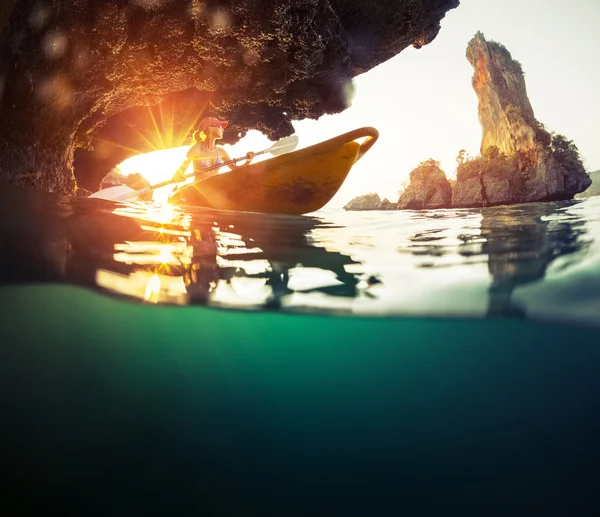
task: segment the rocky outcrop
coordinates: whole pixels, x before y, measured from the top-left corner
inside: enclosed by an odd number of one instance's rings
[[[376,193],[370,193],[365,195],[359,196],[354,198],[345,205],[342,209],[349,211],[372,210],[378,210],[382,202],[380,196]]]
[[[223,143],[234,143],[250,129],[258,129],[274,139],[293,133],[292,121],[343,111],[351,103],[353,78],[397,54],[410,45],[420,47],[435,39],[446,11],[458,6],[459,0],[379,0],[352,2],[341,0],[187,0],[147,0],[117,1],[95,0],[8,0],[0,9],[0,120],[0,179],[7,181],[30,184],[50,191],[75,192],[78,183],[94,188],[111,168],[132,154],[182,145],[199,119],[210,114],[229,119],[230,125]]]
[[[528,97],[522,68],[505,47],[497,42],[487,41],[479,31],[468,45],[466,55],[474,70],[472,84],[479,101],[478,112],[483,131],[481,147],[481,156],[460,164],[457,170],[457,182],[453,189],[452,206],[482,206],[526,202],[569,199],[589,186],[591,181],[583,166],[575,144],[561,135],[550,134],[536,119]]]
[[[410,183],[398,200],[398,209],[423,209],[446,208],[451,207],[452,192],[450,184],[444,173],[439,167],[438,163],[431,159],[423,162],[410,173]]]
[[[347,203],[342,209],[349,211],[374,210],[397,210],[397,203],[392,202],[385,197],[382,201],[378,194],[374,193],[368,194],[356,197]]]
[[[522,181],[518,162],[515,157],[509,158],[495,147],[491,147],[486,150],[484,155],[469,159],[459,164],[457,171],[457,179],[452,190],[452,207],[466,207],[511,204],[521,195]]]
[[[395,210],[398,208],[397,203],[392,202],[386,198],[384,198],[381,202],[377,208],[377,210]]]

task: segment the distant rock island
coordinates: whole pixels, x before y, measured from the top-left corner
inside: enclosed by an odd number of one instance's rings
[[[457,157],[456,181],[450,182],[434,159],[424,160],[410,174],[410,183],[397,202],[397,209],[426,209],[460,207],[477,207],[528,202],[571,199],[588,188],[593,183],[584,167],[575,144],[562,135],[549,132],[536,118],[527,95],[522,67],[501,43],[486,40],[479,31],[468,44],[466,55],[474,70],[472,85],[478,97],[478,115],[483,129],[480,156],[469,157],[461,150]],[[370,209],[379,209],[373,195],[353,199],[344,209],[352,211],[356,205],[365,210],[369,200],[373,201]]]
[[[377,193],[370,193],[355,198],[348,203],[343,208],[346,210],[352,210],[356,211],[365,210],[397,210],[397,203],[393,203],[386,198],[382,200]]]

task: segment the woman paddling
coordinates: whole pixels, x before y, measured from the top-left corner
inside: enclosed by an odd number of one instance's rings
[[[196,177],[202,180],[218,174],[218,167],[212,169],[216,165],[231,161],[231,159],[225,149],[216,145],[216,141],[223,138],[223,131],[229,122],[219,120],[213,117],[208,117],[203,119],[193,136],[195,144],[191,147],[187,153],[187,160],[193,161],[194,165],[194,172],[198,173],[207,168],[212,168],[209,171]],[[186,179],[181,168],[179,169],[174,177],[175,181],[182,181]],[[243,165],[249,164],[256,154],[249,151],[246,155],[247,160]],[[233,169],[240,167],[235,162],[227,165]]]

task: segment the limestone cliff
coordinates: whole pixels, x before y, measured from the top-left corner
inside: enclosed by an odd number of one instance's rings
[[[467,46],[466,57],[474,69],[472,84],[479,100],[478,113],[483,132],[481,146],[482,155],[488,147],[495,146],[504,154],[511,155],[522,149],[535,147],[536,139],[535,129],[540,126],[535,120],[534,113],[528,97],[522,67],[517,61],[513,60],[507,49],[497,42],[486,41],[482,33],[478,32]]]
[[[457,206],[480,206],[524,202],[569,199],[589,186],[591,181],[582,164],[575,144],[561,135],[550,134],[536,118],[528,98],[522,67],[502,44],[486,40],[479,31],[468,44],[466,55],[474,70],[472,85],[477,95],[479,103],[478,112],[483,131],[480,157],[473,163],[462,164],[457,171],[457,181],[453,189],[452,205]]]
[[[458,6],[459,0],[282,0],[7,0],[0,13],[0,180],[31,184],[47,190],[73,193],[79,184],[92,190],[112,167],[131,154],[182,145],[195,123],[205,115],[218,115],[231,121],[224,143],[236,142],[248,129],[258,129],[274,139],[293,133],[292,121],[344,111],[352,99],[352,77],[376,66],[411,45],[418,48],[434,40],[446,11]]]

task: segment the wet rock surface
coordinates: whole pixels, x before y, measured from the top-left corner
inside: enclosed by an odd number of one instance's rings
[[[202,116],[217,115],[231,122],[223,143],[234,143],[250,129],[258,129],[274,139],[292,134],[294,120],[343,111],[351,102],[353,77],[383,62],[411,45],[418,48],[434,40],[446,11],[458,6],[458,0],[423,0],[352,2],[337,0],[304,0],[281,2],[262,0],[116,0],[11,0],[0,11],[0,116],[3,123],[0,129],[0,180],[71,194],[80,186],[95,189],[107,171],[130,155],[188,143],[190,131]]]

